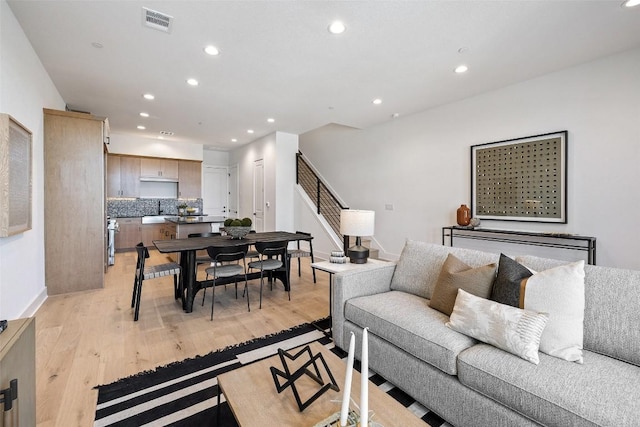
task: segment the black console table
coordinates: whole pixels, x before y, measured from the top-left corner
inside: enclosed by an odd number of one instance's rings
[[[587,251],[587,264],[596,265],[596,238],[592,237],[561,233],[550,233],[538,232],[518,231],[452,226],[442,227],[442,244],[445,245],[447,236],[449,239],[449,246],[454,246],[454,238],[472,239],[479,240],[539,246],[582,251]]]

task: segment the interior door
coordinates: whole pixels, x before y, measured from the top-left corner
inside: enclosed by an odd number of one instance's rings
[[[227,217],[228,181],[228,171],[226,167],[216,166],[203,166],[203,213],[212,216],[218,216]]]
[[[228,182],[228,217],[235,218],[239,216],[239,193],[238,188],[239,184],[238,175],[238,164],[229,167]]]
[[[265,207],[264,199],[264,164],[263,159],[254,161],[253,186],[253,197],[254,227],[257,233],[264,231],[264,205]]]

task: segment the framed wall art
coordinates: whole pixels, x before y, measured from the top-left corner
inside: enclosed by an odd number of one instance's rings
[[[500,220],[563,223],[567,223],[567,180],[566,176],[567,162],[567,131],[551,133],[471,146],[471,170],[472,216],[482,220]]]
[[[32,133],[25,127],[8,114],[0,114],[0,237],[5,237],[24,232],[32,228]]]

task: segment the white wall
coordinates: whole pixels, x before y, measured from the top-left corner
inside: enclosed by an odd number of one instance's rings
[[[229,166],[229,152],[212,150],[203,150],[203,165],[220,166]]]
[[[640,269],[640,257],[637,250],[640,234],[637,217],[640,210],[640,199],[636,187],[640,180],[640,48],[508,87],[361,130],[330,125],[300,136],[300,148],[351,208],[376,210],[376,239],[386,254],[398,256],[406,238],[441,243],[441,226],[455,224],[455,210],[463,203],[470,203],[470,145],[523,137],[568,129],[568,224],[544,224],[520,222],[484,221],[483,226],[495,228],[572,233],[597,237],[597,264]],[[394,204],[394,211],[385,210],[385,204]]]
[[[44,229],[43,124],[43,108],[64,110],[65,104],[42,65],[8,5],[4,0],[0,0],[0,112],[9,114],[25,126],[32,132],[33,150],[32,229],[14,236],[0,239],[0,319],[13,319],[25,316],[31,316],[46,296],[44,268]]]
[[[276,154],[277,162],[277,172],[275,178],[276,196],[276,204],[278,207],[278,214],[276,217],[275,229],[279,231],[295,231],[294,220],[294,191],[296,180],[296,154],[298,151],[298,135],[280,132],[277,132]]]
[[[203,161],[203,145],[201,144],[178,142],[140,137],[134,137],[127,135],[115,133],[110,133],[110,142],[108,147],[109,153],[115,154],[134,155],[178,159]]]

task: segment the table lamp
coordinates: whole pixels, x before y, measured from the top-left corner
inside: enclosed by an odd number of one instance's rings
[[[356,244],[348,249],[348,254],[351,263],[361,264],[366,263],[369,256],[369,249],[361,245],[361,236],[371,236],[374,234],[375,216],[375,211],[346,209],[341,211],[340,222],[340,233],[343,235],[356,237]]]

